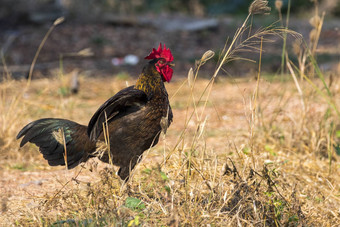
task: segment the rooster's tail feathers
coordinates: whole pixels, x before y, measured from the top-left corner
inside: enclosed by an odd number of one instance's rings
[[[95,149],[95,144],[89,140],[86,132],[88,128],[75,122],[63,119],[45,118],[30,123],[23,128],[17,135],[17,139],[23,137],[19,147],[24,146],[28,141],[38,146],[40,151],[43,155],[44,159],[46,159],[51,166],[66,165],[70,169],[87,160],[92,156],[88,155]],[[64,148],[66,145],[66,152]]]

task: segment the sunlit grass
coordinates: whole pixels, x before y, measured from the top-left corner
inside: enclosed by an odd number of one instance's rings
[[[85,125],[97,108],[110,96],[135,81],[129,78],[90,78],[80,73],[80,89],[77,95],[61,95],[59,91],[71,75],[64,75],[62,80],[57,76],[51,79],[32,80],[26,90],[17,89],[27,85],[26,81],[5,80],[1,85],[0,126],[1,176],[5,186],[2,190],[0,223],[42,226],[54,224],[105,226],[122,225],[127,226],[146,225],[168,226],[189,225],[245,226],[318,225],[335,225],[339,223],[340,189],[338,182],[340,178],[339,148],[340,140],[340,124],[337,112],[339,104],[340,82],[338,78],[333,79],[332,86],[327,86],[329,78],[322,74],[321,80],[305,77],[306,81],[298,81],[295,73],[300,73],[287,56],[286,62],[290,73],[285,81],[269,81],[261,72],[262,43],[270,41],[266,36],[288,34],[300,37],[297,33],[280,28],[271,27],[260,30],[246,38],[240,39],[247,32],[249,16],[267,9],[264,1],[256,1],[261,8],[250,8],[249,15],[234,37],[229,46],[225,46],[218,60],[216,70],[209,75],[200,76],[200,69],[215,53],[207,50],[189,71],[186,79],[177,78],[171,83],[166,85],[174,113],[174,121],[165,135],[161,135],[159,144],[146,152],[140,164],[136,167],[130,180],[125,184],[116,175],[117,168],[94,160],[69,172],[62,167],[49,167],[34,145],[27,145],[19,150],[19,142],[15,140],[16,133],[27,123],[38,118],[49,117],[66,118]],[[221,77],[227,62],[239,59],[236,54],[245,49],[259,52],[259,59],[251,59],[258,62],[258,73],[249,79],[226,79]],[[318,76],[317,64],[316,60],[313,64]]]
[[[183,129],[185,112],[198,111],[203,109],[204,105],[190,105],[185,109],[174,107],[174,121],[167,134],[154,149],[148,152],[136,169],[132,178],[125,187],[114,172],[118,170],[101,163],[97,166],[96,162],[68,172],[61,167],[49,167],[34,146],[26,146],[19,150],[19,144],[14,139],[2,153],[8,158],[1,160],[3,171],[9,176],[14,176],[19,172],[25,171],[29,175],[39,173],[38,179],[48,179],[41,186],[31,185],[32,195],[28,197],[24,190],[19,195],[27,200],[15,200],[15,196],[6,202],[5,220],[23,224],[34,223],[38,224],[70,221],[80,223],[88,221],[109,224],[119,223],[168,224],[173,222],[192,224],[243,224],[261,221],[270,225],[274,223],[285,223],[289,220],[295,223],[321,223],[321,219],[329,214],[328,223],[335,223],[338,219],[332,208],[339,205],[339,188],[336,183],[339,178],[339,162],[333,148],[333,166],[329,174],[328,149],[329,142],[334,145],[340,141],[327,132],[332,129],[331,121],[335,125],[339,124],[337,118],[327,110],[327,105],[308,84],[303,84],[308,112],[303,121],[299,95],[292,80],[285,83],[260,81],[257,112],[252,140],[250,144],[248,119],[252,114],[249,104],[253,99],[253,92],[256,87],[257,81],[235,81],[225,80],[214,85],[209,104],[205,108],[206,122],[202,131],[198,127],[197,119],[190,120],[180,145],[174,148]],[[10,130],[6,136],[14,138],[18,130],[29,121],[43,117],[62,117],[86,124],[91,114],[110,94],[113,90],[118,90],[127,85],[121,80],[85,78],[89,83],[84,83],[78,95],[60,99],[57,89],[62,84],[57,80],[34,80],[26,94],[28,100],[36,100],[23,102],[17,108],[25,113],[16,123],[17,129]],[[187,84],[172,98],[172,102],[182,102],[192,95],[197,100],[209,81],[197,79],[194,93]],[[130,208],[126,206],[128,197],[135,198],[145,205],[143,209]],[[166,86],[171,96],[182,83],[180,79]],[[31,201],[38,206],[29,209],[25,208],[26,201]],[[9,215],[19,209],[23,211],[24,216]],[[24,184],[32,180],[23,178],[18,180],[18,184]],[[11,86],[18,86],[26,82],[12,81]],[[93,94],[100,94],[95,98],[90,98],[86,95],[89,91]],[[40,87],[49,88],[42,92],[38,92]],[[6,182],[13,184],[6,176]],[[253,151],[254,159],[250,158]]]

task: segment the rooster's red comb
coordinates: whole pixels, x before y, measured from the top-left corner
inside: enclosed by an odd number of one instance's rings
[[[174,59],[171,52],[169,48],[167,49],[165,44],[164,43],[164,47],[162,50],[162,45],[160,42],[158,49],[153,48],[152,52],[147,56],[146,55],[145,59],[150,59],[163,58],[168,62],[172,62]]]

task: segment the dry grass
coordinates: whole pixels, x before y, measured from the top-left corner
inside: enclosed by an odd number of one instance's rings
[[[267,82],[264,78],[260,82],[257,115],[253,136],[250,132],[249,123],[252,113],[250,106],[257,81],[234,81],[222,80],[215,84],[203,116],[206,120],[203,128],[197,128],[199,123],[197,118],[191,119],[185,128],[185,135],[181,136],[184,130],[185,116],[195,110],[194,105],[185,103],[191,95],[191,88],[186,83],[171,100],[175,118],[173,125],[168,129],[168,133],[155,148],[148,152],[127,185],[123,185],[115,174],[115,169],[104,164],[91,163],[71,171],[49,167],[42,159],[35,146],[27,146],[19,150],[18,142],[13,139],[20,127],[34,119],[42,117],[64,117],[86,124],[93,111],[108,97],[125,86],[125,81],[106,79],[93,79],[82,77],[82,88],[77,96],[63,97],[58,94],[58,89],[62,84],[57,80],[36,80],[20,99],[11,116],[18,114],[13,124],[1,136],[5,142],[1,143],[2,189],[2,223],[42,225],[67,221],[71,223],[87,223],[109,225],[117,224],[170,225],[182,224],[199,225],[207,224],[226,225],[270,225],[295,224],[308,225],[325,224],[334,225],[339,222],[340,189],[337,183],[339,179],[339,159],[330,145],[339,145],[339,140],[332,132],[339,123],[338,118],[328,111],[328,106],[308,84],[301,84],[306,95],[305,102],[308,110],[306,115],[302,116],[300,97],[292,82]],[[25,85],[23,81],[9,81],[2,84],[1,91],[7,90],[6,97],[14,97],[17,93],[17,88]],[[193,96],[197,99],[210,81],[197,79]],[[179,80],[167,86],[171,97],[184,81]],[[335,81],[332,94],[339,94],[339,81]],[[196,110],[199,114],[204,106],[203,102],[196,104]],[[137,201],[141,201],[140,206],[133,203]],[[329,150],[332,154],[330,163]],[[9,102],[4,107],[9,108]]]
[[[72,96],[65,92],[67,81],[72,75],[57,76],[53,79],[36,80],[28,82],[8,80],[0,84],[0,106],[1,198],[0,223],[24,226],[66,225],[83,226],[130,226],[139,225],[176,226],[180,225],[257,226],[336,226],[340,221],[340,164],[339,160],[340,144],[340,123],[338,114],[340,87],[340,80],[333,78],[331,84],[318,69],[316,63],[312,64],[321,81],[304,76],[305,80],[297,81],[295,74],[301,73],[287,57],[287,65],[294,81],[280,82],[261,76],[261,59],[258,74],[250,79],[229,80],[217,77],[227,62],[237,59],[237,52],[246,49],[258,50],[262,55],[262,42],[271,41],[263,37],[269,35],[287,33],[287,30],[269,28],[261,30],[242,41],[238,38],[246,33],[249,17],[253,14],[267,12],[266,1],[255,1],[260,8],[250,8],[249,15],[232,40],[231,45],[223,51],[215,71],[209,80],[200,79],[199,70],[213,55],[212,51],[207,51],[190,71],[186,80],[178,79],[167,85],[174,114],[174,121],[157,146],[146,152],[141,163],[136,167],[130,180],[125,184],[115,175],[116,168],[94,160],[69,172],[62,167],[48,167],[34,145],[27,145],[19,151],[19,142],[15,140],[16,133],[27,123],[38,118],[49,117],[67,118],[85,124],[101,103],[128,84],[133,84],[134,80],[125,81],[111,78],[91,78],[80,74],[81,93]]]

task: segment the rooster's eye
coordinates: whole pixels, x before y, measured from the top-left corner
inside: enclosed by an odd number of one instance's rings
[[[164,61],[166,60],[162,59],[157,62],[160,64],[164,64],[166,62]]]

